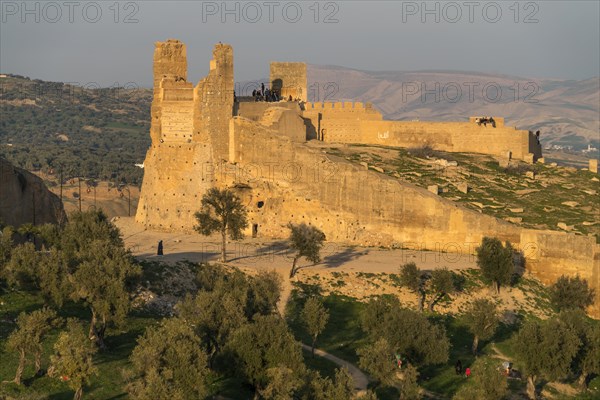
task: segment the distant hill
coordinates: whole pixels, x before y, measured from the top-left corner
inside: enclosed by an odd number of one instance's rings
[[[543,145],[555,144],[570,145],[579,150],[587,148],[588,143],[600,148],[600,81],[598,77],[582,81],[537,79],[469,72],[443,71],[369,72],[334,66],[308,65],[309,98],[317,97],[321,101],[328,95],[327,100],[354,100],[372,102],[384,115],[385,119],[402,120],[465,120],[470,116],[485,115],[506,117],[507,124],[516,126],[520,129],[541,130]],[[483,92],[487,87],[487,97]]]
[[[64,179],[79,176],[104,180],[118,180],[136,184],[140,182],[143,172],[135,163],[142,163],[150,143],[149,138],[151,90],[136,88],[108,88],[104,89],[84,88],[58,82],[49,82],[10,75],[0,79],[0,154],[15,165],[30,171],[41,171],[58,176],[62,168]]]

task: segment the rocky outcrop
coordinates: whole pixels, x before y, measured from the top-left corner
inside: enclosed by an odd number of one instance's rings
[[[0,219],[4,224],[17,227],[23,224],[30,223],[36,225],[47,223],[57,223],[66,219],[66,215],[61,201],[55,194],[51,193],[39,177],[23,169],[14,166],[5,159],[0,158]]]

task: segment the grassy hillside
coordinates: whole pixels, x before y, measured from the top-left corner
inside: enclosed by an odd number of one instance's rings
[[[476,359],[471,352],[473,336],[469,331],[464,316],[465,306],[478,297],[491,298],[497,305],[502,315],[500,326],[492,338],[481,343],[480,357],[489,357],[496,360],[499,368],[503,361],[514,361],[514,368],[520,372],[524,368],[515,355],[513,338],[525,321],[532,319],[547,318],[555,313],[548,300],[548,289],[531,277],[522,277],[515,286],[508,288],[502,296],[490,295],[489,287],[481,280],[480,270],[466,270],[458,272],[465,278],[463,290],[443,299],[444,306],[434,313],[426,312],[430,320],[442,324],[445,328],[451,343],[448,363],[423,367],[418,382],[426,390],[424,399],[450,399],[467,381],[462,375],[456,376],[453,366],[456,360],[461,360],[464,367],[472,366]],[[355,364],[359,359],[356,351],[370,342],[359,324],[367,301],[372,297],[384,295],[399,297],[402,305],[416,310],[416,305],[409,300],[417,295],[397,285],[397,276],[393,274],[371,274],[367,273],[349,274],[335,272],[315,274],[304,272],[300,282],[296,282],[287,310],[287,316],[290,326],[299,340],[309,343],[311,339],[303,327],[300,312],[307,296],[321,295],[330,313],[330,319],[325,329],[318,339],[316,346]],[[596,377],[590,384],[588,392],[582,392],[573,382],[548,382],[541,393],[547,399],[568,399],[591,400],[600,396],[600,378]],[[525,381],[521,379],[508,379],[509,393],[507,400],[526,400]],[[397,389],[383,385],[376,389],[379,400],[398,399]]]
[[[426,188],[430,185],[439,185],[441,197],[454,201],[470,209],[534,229],[564,230],[581,234],[600,236],[600,186],[597,174],[575,168],[541,164],[533,165],[512,161],[508,167],[501,167],[498,161],[491,156],[435,151],[429,148],[408,149],[378,146],[354,145],[328,146],[327,152],[367,166],[371,169],[377,169],[394,178]],[[461,184],[468,184],[468,193],[463,193],[458,189]],[[456,166],[446,166],[445,161],[456,161]],[[559,222],[565,226],[559,228]]]
[[[65,178],[80,176],[102,180],[124,180],[128,183],[138,184],[144,173],[133,164],[143,162],[146,151],[150,144],[149,131],[152,90],[133,87],[119,87],[96,89],[91,85],[82,87],[56,82],[49,82],[12,75],[0,79],[0,154],[16,165],[31,171],[58,174],[62,168]],[[522,89],[530,82],[526,79],[470,73],[436,71],[428,72],[366,72],[337,67],[309,66],[309,96],[316,99],[333,101],[342,100],[371,101],[389,119],[458,120],[465,119],[470,115],[499,115],[507,118],[507,123],[525,129],[541,129],[543,144],[560,144],[584,148],[590,143],[600,148],[597,134],[599,127],[598,123],[599,80],[595,78],[585,81],[534,81],[541,88],[535,95],[536,102],[524,101],[529,92],[522,90],[516,102],[512,88],[516,81]],[[436,102],[434,96],[426,97],[423,102],[419,95],[403,95],[402,84],[408,82],[423,82],[427,88],[435,87],[435,83],[457,82],[495,82],[503,87],[504,96],[495,104],[478,95],[471,103],[466,94],[456,103],[441,100]]]
[[[355,350],[369,343],[360,325],[360,314],[369,298],[357,299],[352,293],[362,286],[368,292],[372,285],[385,287],[389,295],[400,295],[403,306],[414,307],[407,299],[415,295],[396,285],[394,274],[360,274],[354,277],[336,275],[336,273],[315,275],[302,272],[287,307],[287,315],[290,326],[298,339],[306,343],[311,343],[299,319],[299,311],[306,294],[321,294],[330,313],[330,320],[325,330],[318,340],[317,346],[343,359],[355,363],[359,360]],[[84,392],[84,399],[117,399],[126,397],[124,370],[130,367],[129,357],[139,336],[149,327],[158,325],[164,317],[156,307],[143,307],[142,293],[149,293],[146,288],[135,297],[138,305],[121,326],[110,328],[106,335],[107,350],[100,352],[94,357],[98,372]],[[513,357],[513,344],[511,339],[524,320],[554,313],[547,300],[547,289],[532,279],[524,279],[515,287],[507,290],[506,295],[496,299],[501,307],[508,306],[505,314],[517,316],[506,320],[493,338],[482,343],[482,354],[498,358],[500,363],[503,357]],[[463,378],[455,376],[452,365],[456,359],[461,359],[466,367],[475,360],[469,350],[472,337],[466,328],[459,309],[447,313],[446,307],[441,307],[437,313],[428,313],[429,318],[443,324],[446,328],[452,345],[448,363],[425,368],[421,374],[420,385],[441,398],[448,399],[466,382]],[[13,379],[19,355],[7,349],[4,345],[9,334],[15,327],[14,320],[20,312],[38,309],[44,304],[44,299],[38,294],[2,288],[0,292],[0,359],[0,381]],[[20,386],[10,383],[0,384],[0,398],[59,399],[71,399],[73,395],[67,384],[46,376],[34,377],[32,365],[28,365],[23,376],[25,385]],[[182,282],[179,276],[187,276],[183,271],[190,267],[194,273],[197,266],[190,263],[182,263],[177,268],[157,263],[144,263],[143,281],[154,294],[175,301],[181,294],[181,289],[190,285]],[[235,380],[215,375],[209,391],[231,399],[251,399],[252,392]],[[471,299],[474,293],[488,290],[476,270],[468,270],[463,273],[466,278],[464,291],[443,300],[451,308],[453,303]],[[85,324],[89,323],[89,310],[80,304],[68,303],[58,311],[61,317],[77,317]],[[314,359],[304,352],[307,367],[318,370],[326,376],[332,376],[337,366],[318,357]],[[47,368],[48,360],[59,331],[55,329],[44,341],[43,367]],[[514,307],[513,299],[521,293],[528,293],[530,304],[536,306],[532,313]],[[378,388],[379,398],[383,400],[397,398],[393,388]],[[512,381],[510,390],[517,396],[523,392],[524,381]],[[590,386],[592,396],[598,393],[599,384],[596,379]],[[589,394],[582,394],[577,399],[590,399]]]
[[[84,88],[61,83],[47,82],[10,75],[0,80],[0,154],[16,165],[31,171],[41,171],[58,175],[62,168],[64,178],[79,176],[104,180],[117,179],[135,184],[140,183],[143,171],[133,165],[142,162],[150,142],[149,131],[151,91],[147,89],[118,87],[103,89]]]

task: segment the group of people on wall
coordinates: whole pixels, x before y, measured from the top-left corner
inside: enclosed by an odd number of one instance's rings
[[[252,91],[252,96],[256,102],[262,101],[269,102],[277,102],[286,100],[290,102],[294,101],[298,101],[301,99],[294,99],[292,95],[291,95],[286,99],[282,97],[279,90],[274,89],[266,87],[263,82],[260,89],[256,89]]]
[[[477,117],[475,120],[475,121],[479,126],[484,125],[482,126],[487,127],[487,124],[489,124],[493,127],[495,128],[496,127],[496,123],[493,117]]]

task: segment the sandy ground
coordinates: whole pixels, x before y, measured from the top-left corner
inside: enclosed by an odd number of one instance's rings
[[[475,256],[446,253],[405,250],[389,250],[377,248],[350,247],[334,243],[327,243],[322,252],[322,262],[313,266],[301,260],[304,266],[293,279],[288,279],[292,260],[285,240],[265,240],[248,238],[243,241],[228,243],[227,254],[229,265],[251,274],[261,270],[275,270],[281,275],[283,286],[278,309],[282,316],[295,282],[320,285],[325,295],[333,292],[366,301],[373,295],[392,294],[398,296],[401,302],[412,308],[417,308],[417,295],[393,283],[388,274],[398,274],[401,265],[413,261],[421,270],[431,270],[446,267],[459,273],[467,273],[468,269],[477,268]],[[197,234],[151,231],[136,223],[132,217],[118,217],[113,220],[120,230],[126,245],[138,259],[174,264],[180,261],[205,262],[216,262],[220,255],[220,237],[207,237]],[[548,317],[540,308],[536,296],[526,288],[503,288],[498,296],[486,286],[471,289],[450,296],[451,300],[436,304],[436,311],[443,313],[462,313],[474,299],[493,298],[498,305],[501,312],[508,315],[523,312],[533,313],[542,318]],[[163,240],[164,256],[156,256],[158,240]]]
[[[350,247],[335,243],[327,243],[321,252],[322,262],[315,265],[304,264],[303,272],[352,272],[397,273],[400,266],[408,262],[414,262],[422,269],[429,270],[446,267],[453,270],[476,268],[476,261],[474,256],[435,252],[424,252],[409,250],[390,250],[375,248]],[[113,220],[121,231],[126,245],[137,258],[151,260],[159,260],[169,263],[185,260],[196,262],[218,261],[220,253],[220,240],[217,236],[206,237],[196,234],[162,232],[145,230],[143,226],[136,224],[132,218],[121,217]],[[241,241],[228,243],[227,252],[228,264],[240,268],[265,269],[289,272],[292,260],[285,240],[265,240],[249,238]],[[163,240],[164,256],[156,257],[158,240]]]

